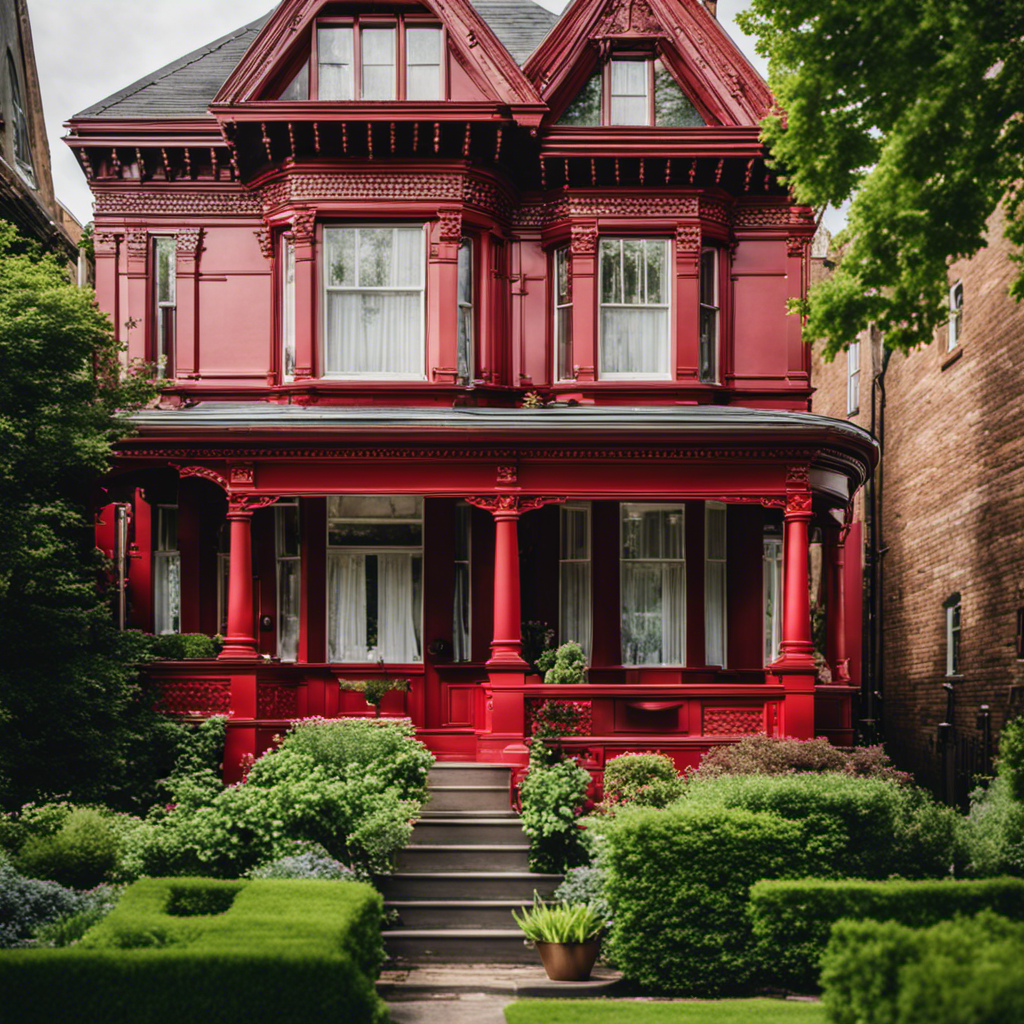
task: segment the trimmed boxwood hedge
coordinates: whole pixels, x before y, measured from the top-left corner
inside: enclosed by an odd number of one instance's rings
[[[819,987],[820,966],[834,923],[843,918],[891,921],[910,927],[926,927],[961,914],[970,916],[988,908],[1014,920],[1024,920],[1024,879],[1002,878],[979,881],[895,881],[762,880],[750,889],[750,912],[763,979],[779,987],[799,991],[812,991]]]
[[[67,949],[17,950],[0,953],[0,990],[6,993],[0,1016],[4,1024],[50,1024],[57,1020],[102,1020],[111,1024],[178,1024],[183,1019],[216,1021],[220,1024],[250,1024],[254,1020],[274,1020],[276,1024],[308,1024],[308,1020],[378,1024],[387,1020],[386,1008],[373,987],[383,959],[380,896],[364,883],[308,880],[225,881],[183,878],[141,880],[131,885],[116,910],[87,933],[79,945]]]

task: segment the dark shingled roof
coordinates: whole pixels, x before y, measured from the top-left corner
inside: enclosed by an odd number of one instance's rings
[[[186,55],[78,113],[74,118],[147,119],[189,119],[207,116],[207,107],[271,15],[265,16]],[[531,0],[471,0],[475,8],[516,61],[521,64],[541,42],[558,19],[557,15],[539,6]]]

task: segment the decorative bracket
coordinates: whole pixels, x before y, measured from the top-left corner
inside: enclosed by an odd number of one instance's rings
[[[497,518],[518,518],[521,514],[541,507],[547,504],[563,503],[567,500],[567,496],[525,496],[513,494],[500,494],[487,496],[468,496],[464,499],[470,504],[489,511]]]

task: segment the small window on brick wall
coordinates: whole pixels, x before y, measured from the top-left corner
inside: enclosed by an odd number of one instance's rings
[[[1016,655],[1018,659],[1024,659],[1024,608],[1018,608],[1016,616]]]
[[[944,603],[946,651],[946,676],[959,675],[961,671],[960,654],[961,622],[961,598],[959,593],[954,593],[948,597]]]
[[[947,343],[947,351],[951,352],[960,344],[962,329],[962,318],[964,301],[963,286],[959,281],[950,287],[949,294],[949,317]]]

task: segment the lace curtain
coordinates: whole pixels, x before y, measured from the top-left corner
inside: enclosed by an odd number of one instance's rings
[[[724,505],[707,503],[705,520],[705,663],[709,665],[726,666],[726,509]]]
[[[366,661],[369,655],[367,643],[365,554],[328,553],[327,567],[328,609],[328,661],[333,662]]]

